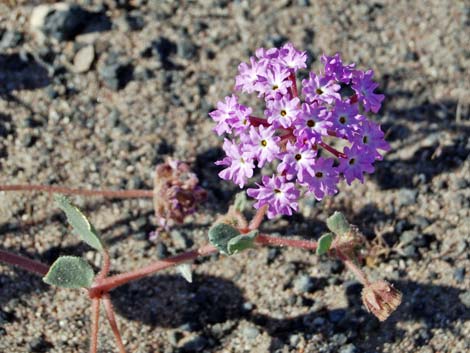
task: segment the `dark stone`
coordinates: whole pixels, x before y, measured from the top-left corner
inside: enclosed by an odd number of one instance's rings
[[[167,247],[164,243],[160,242],[158,242],[156,246],[156,250],[157,258],[159,259],[163,259],[169,256],[168,248]]]
[[[337,323],[341,321],[346,315],[346,310],[344,309],[334,309],[336,310],[331,310],[328,314],[329,320],[333,323]]]
[[[153,54],[159,58],[164,68],[172,68],[173,66],[169,58],[172,54],[176,53],[177,47],[173,42],[168,39],[164,37],[160,37],[160,38],[153,42],[152,41]]]
[[[201,335],[197,335],[199,336],[196,336],[191,340],[186,343],[182,348],[183,352],[200,352],[204,350],[204,349],[208,344],[208,339]]]
[[[133,77],[133,67],[130,63],[122,62],[110,62],[112,63],[107,63],[99,69],[99,74],[101,79],[105,84],[105,85],[114,90],[119,90],[125,87],[127,83],[131,81]]]
[[[188,60],[193,58],[196,57],[197,53],[197,48],[195,44],[191,41],[191,39],[187,33],[187,31],[182,31],[181,35],[180,36],[181,39],[177,42],[177,54],[181,57]]]
[[[77,5],[71,5],[68,9],[60,11],[51,11],[47,16],[43,27],[43,31],[46,35],[54,37],[60,41],[71,40],[83,30],[88,19],[88,12]]]
[[[170,232],[170,233],[173,243],[176,248],[185,249],[186,249],[192,246],[193,244],[192,240],[188,238],[186,234],[178,230],[174,229]]]
[[[22,145],[27,148],[33,147],[37,140],[37,137],[31,134],[27,133],[23,138],[22,141]]]
[[[275,260],[282,252],[279,248],[269,248],[267,253],[266,262],[268,265],[272,264]]]
[[[40,337],[34,338],[28,345],[28,352],[35,353],[42,353],[50,351],[51,348],[53,348],[53,345],[49,342],[42,336]]]

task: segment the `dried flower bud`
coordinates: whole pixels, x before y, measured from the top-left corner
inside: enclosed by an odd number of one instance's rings
[[[157,165],[155,173],[154,192],[154,202],[155,212],[160,229],[167,229],[171,226],[173,222],[182,223],[185,217],[195,211],[198,204],[204,201],[207,196],[207,192],[198,185],[199,180],[186,163],[170,159],[167,159],[167,161]]]
[[[377,317],[381,321],[385,321],[390,315],[398,307],[401,302],[402,296],[401,292],[396,289],[388,282],[382,280],[366,285],[362,291],[362,299],[366,309]]]

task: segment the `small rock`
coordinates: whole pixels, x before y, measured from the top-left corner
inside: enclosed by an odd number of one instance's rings
[[[455,268],[453,276],[456,281],[456,282],[460,283],[464,281],[465,275],[466,272],[464,267],[461,267],[456,269]]]
[[[188,341],[184,343],[184,344],[181,348],[183,352],[202,352],[207,345],[208,341],[204,336],[200,335],[199,335],[192,338]]]
[[[73,62],[74,67],[74,71],[78,73],[83,73],[88,71],[91,67],[95,58],[95,54],[93,45],[87,45],[76,52]]]
[[[258,328],[257,328],[253,326],[248,326],[243,329],[243,336],[249,339],[254,339],[258,336],[260,332],[259,332]]]
[[[23,34],[19,32],[15,31],[7,31],[1,36],[0,45],[0,50],[17,47],[19,45],[23,42]]]
[[[197,48],[191,40],[188,35],[183,35],[182,38],[177,44],[177,55],[181,57],[188,60],[194,58],[197,54]]]
[[[459,294],[459,298],[462,303],[468,308],[470,309],[470,290]]]
[[[28,133],[23,137],[22,141],[22,145],[27,148],[33,147],[37,140],[37,137],[29,133]]]
[[[314,287],[315,289],[315,284],[313,279],[311,276],[307,275],[304,274],[297,277],[294,281],[294,289],[298,292],[304,293],[313,291]]]
[[[348,344],[340,348],[339,353],[358,353],[358,349],[352,344]]]
[[[35,338],[30,342],[29,343],[28,352],[35,353],[43,353],[50,351],[51,348],[53,348],[52,344],[46,340],[43,336]]]
[[[253,303],[249,302],[244,302],[242,306],[243,310],[248,311],[248,312],[253,310],[254,308],[254,307]]]
[[[338,260],[322,260],[319,265],[319,267],[322,272],[323,273],[327,275],[336,274],[340,274],[344,269],[344,265],[342,261]]]
[[[398,193],[397,198],[397,207],[408,206],[416,203],[417,196],[418,194],[418,190],[402,188]]]
[[[296,348],[299,343],[301,339],[299,335],[297,334],[291,334],[289,338],[289,342],[290,346]]]
[[[99,69],[100,78],[105,84],[105,85],[114,90],[118,90],[124,88],[128,82],[132,80],[133,72],[133,67],[130,63],[122,62],[123,63],[117,62],[113,63],[108,63],[103,66]]]
[[[178,230],[174,229],[170,232],[170,233],[173,243],[176,248],[185,249],[190,248],[193,244],[193,242],[182,232]]]

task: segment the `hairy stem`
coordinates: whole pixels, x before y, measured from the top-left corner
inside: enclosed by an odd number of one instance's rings
[[[265,234],[259,234],[256,238],[256,242],[259,244],[269,246],[274,246],[299,248],[307,250],[316,250],[317,246],[317,242],[313,241],[292,239],[279,237],[270,236]]]
[[[49,266],[42,263],[25,257],[20,255],[14,254],[8,251],[0,250],[0,261],[7,263],[11,265],[19,267],[30,272],[32,272],[41,276],[45,276],[49,270]]]
[[[103,302],[105,309],[106,314],[111,327],[113,333],[115,337],[118,348],[120,353],[126,353],[126,352],[117,323],[115,316],[113,307],[110,298],[109,293],[108,295],[107,293],[103,295]]]
[[[99,280],[88,290],[91,297],[97,296],[104,292],[107,292],[117,287],[127,283],[150,275],[162,270],[179,264],[188,261],[201,257],[207,256],[219,251],[213,245],[206,245],[206,246],[171,257],[167,259],[161,260],[139,269],[125,273],[109,277]]]
[[[265,205],[260,208],[257,211],[255,215],[251,221],[248,227],[250,231],[258,229],[263,220],[265,215],[268,208],[268,205]]]
[[[96,279],[101,279],[105,278],[108,274],[110,269],[110,260],[109,253],[105,248],[104,251],[102,253],[103,258],[102,261],[102,268],[101,270],[96,277]]]
[[[0,185],[0,191],[40,191],[44,192],[65,194],[72,195],[97,196],[108,198],[149,198],[153,197],[153,190],[96,190],[76,189],[64,187],[43,185],[27,184],[23,185]]]
[[[93,298],[92,301],[91,327],[90,344],[90,348],[89,352],[92,353],[97,353],[98,345],[99,318],[100,298]]]
[[[366,286],[370,284],[370,282],[367,277],[367,276],[350,258],[343,254],[337,249],[336,252],[339,258],[343,261],[345,265],[356,277],[364,286]]]

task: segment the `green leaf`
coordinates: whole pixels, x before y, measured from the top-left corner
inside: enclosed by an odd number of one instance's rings
[[[84,260],[82,258],[70,256],[61,256],[53,263],[45,277],[43,279],[44,282],[51,285],[67,288],[87,288],[92,285],[94,277],[94,272],[91,266]]]
[[[234,207],[237,211],[242,212],[243,212],[247,205],[248,201],[247,197],[245,192],[240,192],[236,194],[234,202]]]
[[[326,233],[320,237],[316,251],[317,256],[318,255],[322,255],[326,253],[327,253],[331,246],[333,239],[333,234],[331,233]]]
[[[349,232],[350,230],[350,226],[348,222],[342,213],[340,212],[335,211],[335,213],[327,219],[326,224],[327,222],[327,227],[334,233],[341,236]]]
[[[256,230],[250,232],[245,234],[241,234],[232,238],[228,243],[227,246],[227,252],[230,256],[231,255],[235,254],[249,248],[253,248],[255,239],[259,232]]]
[[[229,255],[227,247],[230,240],[241,234],[236,228],[224,223],[218,223],[209,229],[209,239],[210,243],[216,247],[219,251],[227,255]]]
[[[67,217],[68,223],[72,226],[75,233],[80,236],[82,240],[95,249],[102,252],[104,248],[104,244],[94,227],[90,223],[87,219],[76,206],[72,205],[66,197],[62,195],[55,195],[55,199],[59,206],[65,213]]]

